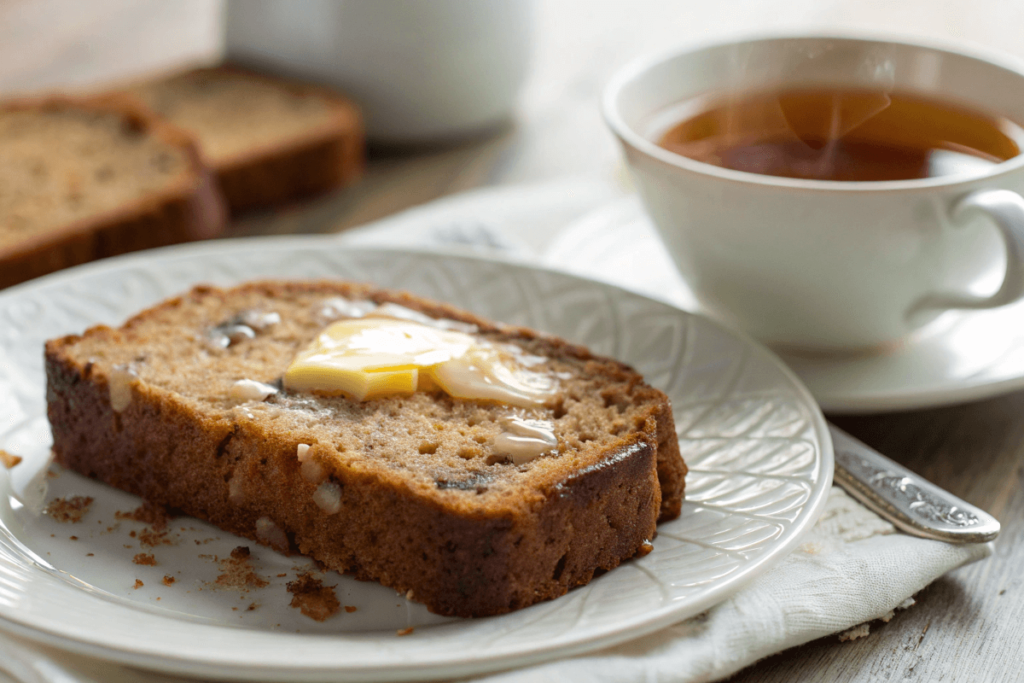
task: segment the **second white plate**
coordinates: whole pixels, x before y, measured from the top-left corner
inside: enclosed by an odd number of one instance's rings
[[[427,253],[342,247],[335,239],[291,237],[192,245],[114,259],[39,280],[0,294],[0,447],[27,457],[9,476],[0,468],[0,628],[77,652],[153,669],[209,677],[305,680],[368,680],[453,677],[533,663],[629,640],[701,612],[731,594],[784,556],[821,511],[831,482],[833,454],[823,418],[807,391],[775,357],[758,345],[706,319],[608,285],[507,262]],[[546,330],[632,364],[672,398],[682,451],[691,467],[682,517],[661,526],[651,554],[630,562],[559,599],[499,617],[473,620],[442,619],[380,586],[329,573],[323,576],[345,606],[356,607],[318,625],[293,609],[284,584],[312,566],[254,546],[250,565],[269,585],[228,590],[216,580],[232,547],[248,543],[188,518],[173,520],[166,542],[145,538],[145,526],[115,516],[140,504],[137,499],[66,471],[49,480],[49,499],[79,495],[96,499],[79,524],[60,524],[51,516],[37,516],[10,494],[31,489],[30,478],[45,473],[50,438],[45,413],[42,341],[99,323],[118,324],[131,313],[199,282],[229,284],[258,277],[333,277],[369,281],[445,300],[492,318]],[[410,636],[395,632],[413,626]]]

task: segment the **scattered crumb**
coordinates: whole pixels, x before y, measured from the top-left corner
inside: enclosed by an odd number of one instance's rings
[[[94,499],[91,497],[76,496],[68,498],[57,498],[51,501],[43,512],[48,515],[56,521],[63,523],[76,523],[80,522],[89,509]]]
[[[161,600],[161,596],[160,598],[159,596],[155,598],[156,601],[160,601]]]
[[[358,608],[356,606],[352,606],[346,605],[345,607],[344,605],[344,610],[348,613],[352,613],[357,611]]]
[[[116,518],[130,520],[140,522],[151,526],[156,530],[166,530],[167,524],[171,517],[166,508],[160,505],[149,503],[148,501],[131,512],[116,511],[115,514]]]
[[[87,553],[86,556],[89,557],[93,557],[94,555],[94,553]]]
[[[647,555],[652,552],[654,548],[653,544],[649,541],[645,540],[640,546],[636,554],[637,558],[643,557]]]
[[[913,597],[908,597],[908,598],[895,607],[895,608],[879,618],[883,622],[888,623],[895,617],[895,612],[905,610],[917,603]]]
[[[222,574],[218,576],[213,585],[217,587],[247,591],[253,588],[263,588],[270,583],[256,573],[250,563],[250,549],[246,546],[239,546],[232,550],[230,557],[220,561],[220,567]]]
[[[150,554],[142,553],[134,555],[133,562],[138,565],[152,566],[156,566],[157,562],[154,555]]]
[[[132,549],[134,546],[131,544],[124,544],[124,546],[123,547],[127,549]]]
[[[165,507],[144,501],[144,504],[131,512],[116,511],[115,515],[118,519],[135,521],[147,524],[148,528],[138,532],[132,530],[129,535],[134,538],[138,537],[143,547],[155,547],[161,545],[174,545],[177,541],[168,536],[168,524],[172,517]]]
[[[155,547],[161,545],[174,545],[178,541],[169,537],[167,531],[157,531],[150,529],[144,529],[139,535],[140,544],[144,547]]]
[[[137,578],[134,585],[134,589],[138,589],[143,587],[144,585],[142,581],[138,579]]]
[[[0,449],[0,465],[8,469],[12,469],[23,461],[22,457],[10,453],[4,450]]]
[[[806,542],[797,547],[799,551],[809,555],[818,555],[823,551],[823,547],[821,543],[817,542]]]
[[[232,611],[238,611],[238,607],[231,607]]]
[[[840,642],[846,642],[868,636],[870,632],[869,623],[863,623],[838,635]]]
[[[399,636],[405,636],[409,635],[413,633],[416,627],[408,627],[401,629],[397,630],[396,634]]]
[[[410,601],[414,599],[414,591],[410,588],[405,595],[406,599]]]
[[[278,578],[282,578],[287,576],[287,574],[285,573],[280,573],[275,576]]]
[[[166,586],[171,586],[176,582],[176,578],[172,576],[166,575],[162,578],[162,583]]]
[[[287,584],[287,589],[293,596],[291,606],[299,609],[306,616],[318,622],[322,622],[335,615],[340,609],[340,603],[335,594],[334,590],[335,586],[324,586],[322,581],[313,577],[311,573],[307,572],[298,576],[296,580]]]
[[[47,478],[54,479],[61,477],[61,473],[51,468],[47,470],[46,474]]]
[[[77,536],[72,535],[72,536],[69,537],[69,540],[74,541],[75,541],[79,540]]]
[[[255,611],[259,606],[259,604],[255,602],[252,602],[246,609],[246,611]]]

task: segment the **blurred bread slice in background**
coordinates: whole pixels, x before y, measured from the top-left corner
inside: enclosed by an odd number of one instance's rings
[[[328,89],[255,73],[228,66],[195,69],[130,86],[126,91],[142,100],[149,109],[196,137],[204,161],[214,170],[231,212],[274,207],[345,186],[361,175],[364,161],[363,129],[359,111],[350,101]]]
[[[0,288],[99,258],[220,235],[226,220],[224,203],[190,135],[155,117],[130,97],[107,96],[95,98],[56,97],[16,100],[0,104]]]

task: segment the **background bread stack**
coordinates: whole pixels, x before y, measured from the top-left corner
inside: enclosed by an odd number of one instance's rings
[[[359,112],[348,100],[329,90],[223,66],[197,69],[129,86],[120,91],[97,97],[61,97],[19,100],[0,105],[0,287],[5,287],[64,268],[112,255],[221,235],[229,215],[250,209],[275,207],[341,187],[357,178],[363,166],[363,134]]]

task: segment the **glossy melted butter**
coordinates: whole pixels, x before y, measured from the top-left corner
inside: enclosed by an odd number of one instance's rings
[[[531,420],[513,416],[502,418],[501,423],[504,429],[494,440],[495,451],[508,456],[514,464],[519,465],[533,460],[547,452],[556,449],[558,445],[558,440],[554,433],[554,426],[552,422],[544,420]]]
[[[490,400],[526,408],[542,406],[557,393],[557,381],[554,377],[525,369],[530,360],[517,347],[490,343],[468,333],[414,320],[388,317],[362,317],[335,322],[322,331],[308,348],[299,353],[285,373],[284,386],[289,390],[343,395],[357,401],[412,393],[417,390],[442,390],[456,398]]]

